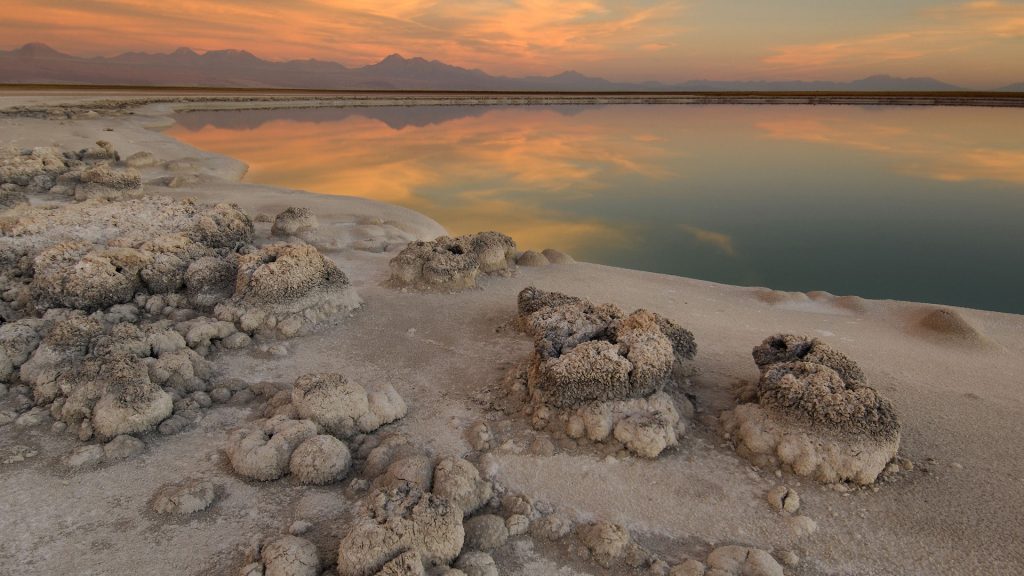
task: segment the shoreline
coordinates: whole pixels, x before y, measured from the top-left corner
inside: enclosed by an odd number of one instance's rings
[[[243,183],[244,165],[237,160],[198,150],[155,130],[168,123],[177,103],[161,101],[121,115],[55,119],[0,114],[4,135],[19,146],[60,144],[74,150],[105,138],[126,155],[146,149],[163,162],[181,162],[179,173],[162,167],[142,170],[148,194],[237,203],[251,214],[274,214],[291,205],[311,208],[328,240],[318,247],[346,272],[366,304],[324,332],[290,340],[286,356],[274,357],[239,351],[217,356],[217,366],[235,378],[291,383],[299,373],[339,370],[358,380],[393,383],[411,408],[402,428],[437,454],[466,451],[465,429],[475,421],[501,422],[485,407],[506,366],[520,360],[530,347],[528,339],[500,328],[514,315],[516,293],[530,285],[663,314],[693,331],[699,346],[695,374],[689,380],[697,411],[679,447],[655,463],[558,445],[553,454],[535,454],[527,448],[534,432],[516,422],[507,445],[493,451],[496,478],[508,487],[573,511],[581,520],[604,518],[621,524],[666,557],[704,552],[709,545],[734,543],[797,552],[803,560],[786,574],[1011,573],[1024,569],[1019,518],[1024,506],[1024,441],[1012,432],[1024,414],[1019,378],[1024,371],[1024,316],[956,307],[732,286],[687,278],[585,263],[520,269],[513,277],[484,279],[482,288],[457,294],[402,292],[384,286],[388,261],[407,238],[428,238],[444,231],[435,221],[408,209],[359,198],[322,195]],[[85,566],[107,573],[128,573],[146,553],[153,573],[217,574],[236,571],[249,535],[273,533],[296,518],[311,518],[318,538],[336,538],[331,526],[349,505],[338,501],[342,489],[301,489],[284,481],[267,484],[248,483],[227,472],[219,448],[226,431],[250,416],[248,407],[226,406],[212,409],[195,430],[153,441],[144,459],[70,475],[49,463],[3,470],[0,485],[9,514],[0,523],[5,533],[17,533],[16,542],[0,544],[0,559],[26,566],[25,574],[45,574]],[[758,377],[749,349],[770,334],[783,331],[811,334],[828,341],[859,361],[875,386],[892,399],[905,425],[901,452],[917,465],[914,472],[873,492],[838,493],[830,487],[753,468],[722,443],[712,421],[733,402],[731,388]],[[217,480],[225,499],[201,520],[164,523],[140,511],[156,485],[196,472]],[[497,553],[504,573],[524,576],[566,568],[566,574],[609,574],[551,543],[537,543],[536,548]],[[787,517],[772,512],[764,502],[763,491],[782,481],[799,487],[805,513],[819,526],[814,534],[791,533]],[[977,341],[921,327],[922,316],[938,308],[953,309],[981,334]],[[55,457],[67,451],[68,440],[40,434],[27,439]],[[383,253],[352,248],[367,236],[384,239]],[[73,503],[53,497],[67,490],[64,479],[77,491]],[[86,110],[87,98],[66,103],[74,116]],[[150,181],[181,176],[179,188]],[[161,546],[152,546],[152,532],[160,534]]]

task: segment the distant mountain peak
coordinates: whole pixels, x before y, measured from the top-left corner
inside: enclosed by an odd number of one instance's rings
[[[170,54],[173,56],[186,56],[191,57],[200,56],[197,52],[192,49],[188,47],[179,47]]]
[[[43,43],[35,42],[30,42],[13,51],[13,53],[19,56],[32,58],[45,57],[61,57],[65,58],[69,56],[58,51]]]

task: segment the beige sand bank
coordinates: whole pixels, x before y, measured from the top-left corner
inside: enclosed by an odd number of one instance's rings
[[[582,263],[521,268],[510,278],[485,278],[478,289],[452,294],[427,294],[387,288],[388,262],[411,238],[430,239],[445,232],[430,219],[402,208],[350,197],[324,196],[239,183],[246,167],[237,161],[190,148],[157,132],[180,103],[150,103],[125,114],[64,118],[11,114],[0,117],[0,144],[25,147],[57,145],[73,151],[107,139],[125,156],[145,150],[162,163],[141,169],[147,193],[237,204],[251,214],[274,214],[291,205],[311,208],[320,221],[320,249],[346,272],[365,303],[348,318],[320,332],[286,341],[287,356],[273,356],[254,349],[219,352],[214,361],[228,375],[248,381],[288,382],[308,372],[340,372],[359,382],[388,382],[405,398],[409,414],[396,425],[437,455],[470,453],[465,431],[481,419],[502,432],[502,443],[487,456],[495,480],[511,491],[527,494],[583,522],[599,518],[620,524],[670,566],[689,556],[703,559],[715,545],[738,544],[801,557],[785,574],[1018,574],[1024,571],[1024,440],[1024,316],[954,308],[978,334],[920,321],[935,308],[925,304],[840,298],[825,294],[787,294]],[[331,564],[352,502],[343,484],[306,488],[286,479],[265,483],[246,481],[232,472],[222,453],[228,431],[255,417],[252,406],[228,404],[211,407],[198,426],[175,436],[148,435],[142,456],[90,470],[70,472],[61,462],[78,440],[43,428],[0,426],[0,453],[22,444],[39,455],[0,468],[0,574],[235,574],[252,540],[284,532],[294,520],[306,520],[324,563]],[[510,328],[518,291],[530,285],[661,314],[694,332],[699,348],[689,386],[697,412],[678,446],[652,461],[555,439],[553,452],[536,449],[530,423],[489,409],[508,367],[530,355],[530,339]],[[749,351],[765,337],[781,331],[817,336],[858,361],[874,387],[893,401],[902,423],[901,455],[915,464],[912,470],[872,488],[841,491],[804,478],[753,468],[723,439],[715,417],[734,405],[733,387],[759,377]],[[657,574],[658,567],[601,566],[580,553],[580,544],[517,536],[492,553],[502,574]],[[198,474],[216,483],[219,498],[209,510],[170,521],[150,511],[149,500],[161,486]],[[799,534],[790,517],[769,508],[764,493],[781,482],[800,491],[800,513],[817,523],[813,534]],[[0,95],[0,107],[87,102],[96,95]],[[369,239],[386,248],[380,253],[359,249]],[[267,241],[270,224],[257,224],[257,237]],[[187,104],[214,107],[238,103]],[[281,101],[245,105],[287,105]]]

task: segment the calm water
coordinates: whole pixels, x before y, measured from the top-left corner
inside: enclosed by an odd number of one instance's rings
[[[735,284],[942,303],[1024,313],[1024,111],[1015,109],[816,106],[618,106],[598,107],[434,107],[194,112],[181,114],[171,134],[198,147],[241,159],[251,166],[246,180],[328,194],[354,195],[400,204],[431,216],[454,234],[495,229],[512,235],[522,248],[559,248],[582,260]]]

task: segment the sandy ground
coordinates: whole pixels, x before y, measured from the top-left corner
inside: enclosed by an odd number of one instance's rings
[[[514,316],[516,292],[531,285],[663,314],[694,332],[699,346],[691,388],[699,412],[679,445],[654,461],[607,457],[593,449],[558,446],[554,455],[533,455],[526,449],[534,432],[523,422],[513,421],[514,441],[496,453],[498,480],[510,488],[573,511],[580,519],[602,518],[625,525],[637,539],[669,560],[704,554],[714,545],[737,543],[775,551],[794,550],[803,560],[786,574],[1024,574],[1024,441],[1018,426],[1024,419],[1024,316],[957,309],[981,334],[980,339],[938,334],[916,324],[931,306],[893,301],[837,300],[828,294],[778,294],[765,298],[766,291],[582,263],[521,269],[511,278],[487,278],[480,289],[454,294],[405,293],[383,286],[396,245],[380,255],[348,247],[371,233],[387,241],[389,227],[427,240],[444,232],[434,221],[402,208],[354,198],[317,195],[238,183],[246,167],[235,160],[195,150],[158,132],[175,104],[150,104],[130,116],[75,120],[0,116],[0,140],[21,147],[58,144],[74,150],[105,138],[125,155],[146,149],[162,160],[188,160],[182,169],[201,176],[195,183],[176,189],[147,184],[147,192],[238,204],[252,213],[273,214],[287,206],[309,206],[337,239],[327,254],[347,272],[366,304],[350,317],[318,334],[289,340],[287,357],[269,358],[254,351],[224,353],[216,360],[221,369],[242,379],[288,382],[309,371],[339,371],[360,382],[390,382],[409,403],[409,415],[398,425],[438,454],[468,452],[463,430],[476,420],[501,421],[508,418],[485,408],[508,366],[528,356],[531,343],[505,325]],[[351,504],[340,487],[309,488],[284,480],[264,484],[244,481],[229,471],[221,451],[226,431],[252,417],[246,408],[221,406],[210,409],[199,427],[171,437],[149,436],[143,456],[90,471],[70,473],[59,462],[75,443],[43,429],[0,428],[0,452],[20,443],[38,449],[39,456],[0,468],[0,574],[234,574],[252,537],[278,533],[300,517],[313,523],[311,537],[329,557],[339,537],[337,519]],[[782,331],[818,336],[858,361],[874,386],[894,402],[903,424],[901,454],[915,464],[914,470],[873,490],[842,493],[808,480],[755,469],[725,445],[709,417],[732,405],[731,388],[739,382],[758,378],[749,350],[767,336]],[[515,539],[495,555],[503,574],[613,574],[557,545]],[[169,521],[150,512],[147,504],[159,485],[200,474],[215,481],[220,497],[211,509],[185,519]],[[782,481],[800,491],[803,513],[817,522],[817,533],[800,537],[765,503],[764,492]],[[0,96],[0,108],[37,103],[43,96]],[[142,170],[146,180],[169,175],[162,167]],[[65,92],[62,101],[96,98]],[[269,224],[256,228],[265,237]]]

